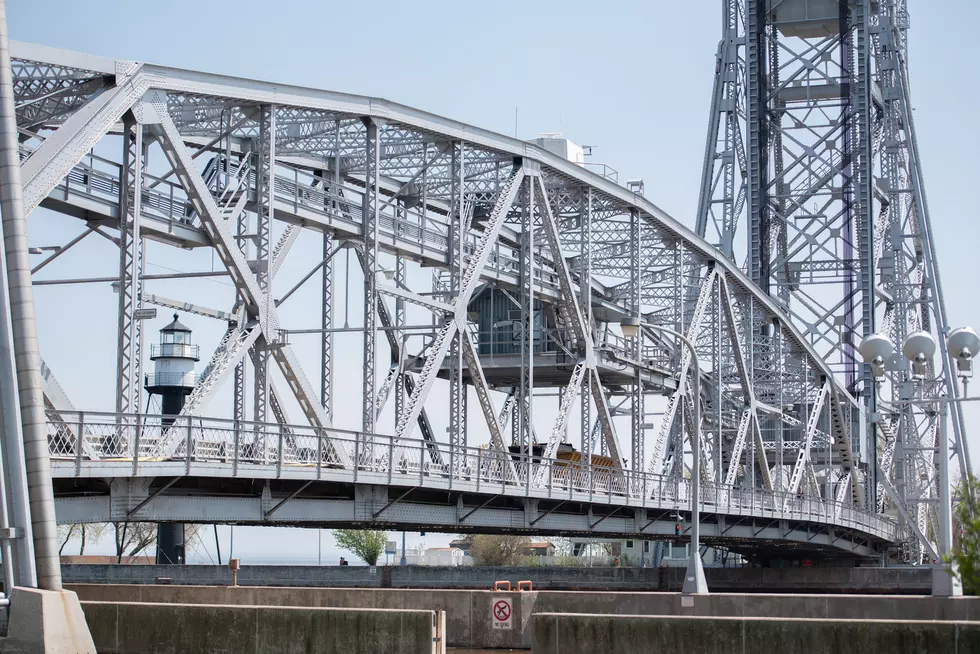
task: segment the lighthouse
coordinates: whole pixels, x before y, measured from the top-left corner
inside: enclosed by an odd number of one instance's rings
[[[147,377],[146,390],[161,397],[161,409],[163,427],[171,426],[181,411],[186,398],[193,390],[196,384],[195,364],[199,361],[199,346],[192,344],[191,337],[191,330],[179,322],[178,316],[175,312],[173,321],[160,330],[160,343],[151,346],[150,360],[154,362],[154,373]]]
[[[193,390],[196,384],[195,364],[199,361],[199,346],[192,344],[191,330],[182,324],[175,312],[172,322],[160,330],[160,343],[151,346],[150,358],[154,363],[154,372],[147,376],[145,388],[149,393],[161,396],[161,421],[163,430],[173,424],[183,408],[186,398]],[[184,527],[183,523],[159,523],[157,537],[157,564],[185,564]]]

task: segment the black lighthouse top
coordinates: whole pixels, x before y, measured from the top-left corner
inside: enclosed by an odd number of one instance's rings
[[[178,332],[191,333],[191,330],[179,322],[177,313],[173,314],[174,321],[161,329],[161,333],[172,332]]]

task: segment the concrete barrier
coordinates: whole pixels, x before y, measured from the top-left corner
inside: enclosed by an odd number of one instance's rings
[[[445,639],[439,629],[442,622],[436,612],[423,610],[336,609],[268,606],[249,606],[124,602],[83,602],[82,607],[98,652],[109,654],[172,654],[186,652],[200,652],[238,654],[286,654],[312,652],[327,654],[445,654]]]
[[[376,568],[373,575],[367,566],[258,566],[245,563],[239,574],[239,585],[304,587],[415,588],[491,588],[494,581],[530,579],[538,590],[584,590],[681,591],[684,569],[678,568],[489,567],[462,566],[456,567],[398,566]],[[907,568],[874,568],[831,567],[827,568],[708,568],[705,572],[711,592],[761,592],[889,594],[928,594],[931,590],[931,569],[923,567]],[[159,577],[169,578],[171,583],[186,585],[230,585],[233,577],[226,566],[206,565],[173,566],[64,564],[62,568],[65,583],[125,583],[152,584]]]
[[[530,648],[532,615],[540,613],[566,613],[660,615],[719,617],[763,617],[886,620],[980,621],[980,597],[944,598],[901,596],[714,594],[696,598],[691,606],[686,606],[679,593],[570,592],[555,591],[503,592],[476,590],[433,590],[243,587],[90,584],[69,586],[84,601],[94,600],[204,604],[421,609],[446,612],[448,646],[476,648]],[[495,627],[492,617],[493,606],[502,599],[507,600],[511,608],[510,628]]]
[[[527,629],[534,604],[525,600],[526,593],[495,593],[491,591],[455,591],[344,589],[316,588],[220,587],[105,585],[71,585],[82,601],[138,602],[236,606],[249,605],[358,609],[426,610],[445,614],[445,640],[449,647],[494,647],[505,648],[530,646],[530,633]],[[510,599],[513,613],[510,629],[494,629],[491,618],[492,605],[503,599]]]
[[[813,654],[846,652],[930,654],[963,654],[980,651],[980,623],[957,622],[832,620],[771,618],[723,618],[539,613],[534,617],[532,654],[594,654],[598,652],[615,652],[619,654],[643,654],[666,651],[729,654],[755,654],[760,651],[777,652],[781,654]]]

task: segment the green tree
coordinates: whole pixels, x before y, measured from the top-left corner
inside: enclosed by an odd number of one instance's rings
[[[485,535],[475,535],[470,538],[470,547],[469,552],[474,561],[474,565],[489,566],[510,566],[522,564],[527,551],[527,547],[531,542],[530,538],[523,536]]]
[[[958,484],[954,500],[953,513],[953,548],[951,554],[946,560],[956,572],[963,586],[964,593],[976,595],[980,589],[980,514],[976,499],[980,494],[980,481],[971,475]]]
[[[333,531],[333,535],[338,545],[342,548],[352,552],[363,560],[369,565],[373,566],[384,551],[387,539],[387,533],[383,531],[345,529]]]

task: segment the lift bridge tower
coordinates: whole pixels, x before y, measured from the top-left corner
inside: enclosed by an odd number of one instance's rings
[[[909,333],[925,329],[941,342],[948,329],[910,101],[907,50],[908,11],[906,0],[723,0],[723,33],[718,49],[696,230],[744,269],[791,317],[844,384],[856,409],[850,412],[855,451],[862,454],[867,504],[893,516],[906,527],[908,545],[901,554],[911,562],[929,558],[928,541],[934,541],[937,499],[935,450],[941,434],[938,403],[912,407],[906,402],[957,394],[955,371],[945,353],[915,372],[898,357],[886,362],[887,374],[877,388],[857,349],[864,336],[879,333],[900,344]],[[961,471],[968,471],[968,453],[959,404],[953,404],[949,434]],[[766,362],[765,333],[746,338],[757,368]]]

